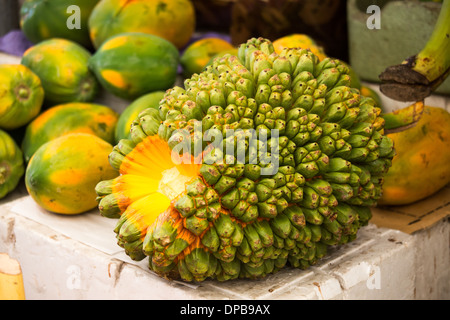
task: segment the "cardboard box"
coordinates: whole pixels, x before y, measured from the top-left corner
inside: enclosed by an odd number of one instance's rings
[[[399,230],[406,233],[411,234],[420,230],[427,229],[439,221],[450,216],[450,185],[448,185],[433,195],[427,198],[409,205],[397,206],[382,206],[372,209],[373,218],[371,220],[372,223],[379,227],[384,227]]]

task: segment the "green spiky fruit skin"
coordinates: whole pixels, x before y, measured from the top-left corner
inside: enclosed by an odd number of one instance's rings
[[[381,111],[371,98],[362,97],[357,89],[350,87],[351,80],[348,68],[338,60],[327,58],[321,62],[308,50],[286,49],[277,56],[270,41],[260,38],[254,38],[239,47],[238,56],[227,55],[214,61],[205,71],[186,80],[183,88],[176,87],[167,91],[159,106],[159,115],[153,109],[140,114],[133,124],[129,140],[122,140],[110,156],[110,163],[119,170],[121,162],[131,150],[148,136],[157,135],[167,141],[171,148],[184,144],[191,147],[209,130],[213,130],[220,141],[219,146],[231,149],[213,149],[204,155],[199,177],[187,184],[185,192],[142,233],[130,233],[130,225],[122,216],[115,230],[120,244],[130,256],[138,260],[148,256],[150,269],[167,278],[178,278],[187,281],[201,281],[210,278],[222,281],[239,278],[257,279],[275,272],[286,266],[305,269],[316,263],[325,256],[329,247],[344,244],[355,239],[360,228],[368,224],[371,217],[370,207],[374,206],[381,195],[383,176],[389,168],[395,152],[392,141],[384,135],[384,122],[380,115]],[[111,190],[110,181],[97,186],[98,199],[104,202],[100,210],[104,216],[117,217],[117,200]],[[265,143],[268,151],[262,152],[245,137],[255,128],[257,144]],[[279,167],[270,174],[271,162],[266,160],[272,151],[278,158]],[[245,156],[245,162],[239,162],[235,157],[241,151]],[[271,136],[269,129],[278,129],[278,136]],[[193,129],[201,124],[201,136]],[[227,129],[235,129],[234,134],[228,136]],[[234,150],[232,154],[219,150]],[[195,148],[191,148],[193,155],[197,155]],[[176,129],[185,129],[182,135]]]
[[[142,96],[130,103],[120,115],[115,130],[115,139],[117,144],[121,139],[125,139],[129,137],[129,133],[133,120],[138,116],[140,112],[148,108],[155,108],[159,106],[159,102],[164,96],[164,91],[156,91],[149,93]]]

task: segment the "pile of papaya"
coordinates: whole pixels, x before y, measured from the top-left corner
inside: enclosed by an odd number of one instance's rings
[[[0,199],[6,197],[22,180],[30,196],[44,209],[58,214],[79,214],[97,207],[95,187],[98,182],[114,178],[119,174],[109,163],[108,157],[119,140],[129,137],[131,124],[142,111],[149,108],[157,108],[167,89],[171,88],[179,78],[185,79],[199,73],[217,57],[226,54],[237,54],[237,48],[223,35],[196,37],[196,12],[191,0],[132,1],[112,0],[79,0],[75,6],[71,0],[26,0],[21,7],[21,30],[33,44],[22,56],[20,64],[0,65]],[[384,195],[379,203],[391,205],[412,203],[429,196],[450,182],[450,114],[441,108],[426,107],[423,118],[414,129],[392,135],[397,152],[393,165],[385,179]],[[302,34],[292,34],[273,41],[274,49],[278,52],[287,47],[299,47],[309,49],[321,59],[326,57],[324,50],[309,36]],[[127,102],[127,106],[123,111],[97,102],[103,90]],[[357,75],[352,74],[352,86],[360,91],[362,95],[371,96],[382,109],[381,99],[376,92],[361,83]]]
[[[139,112],[150,107],[156,108],[166,89],[172,87],[178,75],[180,51],[192,38],[195,28],[195,17],[194,6],[190,0],[134,1],[104,0],[56,0],[52,1],[26,0],[20,8],[21,30],[32,45],[23,55],[19,64],[0,64],[0,198],[4,198],[22,182],[33,199],[44,209],[58,214],[79,214],[97,207],[95,187],[99,181],[115,178],[118,174],[109,163],[108,157],[119,140],[127,136],[132,122]],[[99,102],[103,90],[123,100],[129,104],[124,111]]]

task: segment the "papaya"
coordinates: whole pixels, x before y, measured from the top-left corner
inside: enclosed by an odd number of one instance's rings
[[[27,166],[25,174],[25,185],[29,194],[38,205],[50,212],[62,214],[79,214],[95,208],[97,205],[95,188],[96,184],[103,180],[112,179],[119,175],[109,164],[108,157],[113,148],[111,144],[92,134],[80,133],[71,133],[52,140],[44,144],[35,152]]]
[[[388,135],[394,142],[397,155],[392,159],[392,166],[384,178],[383,193],[377,204],[384,205],[404,205],[413,203],[431,196],[450,182],[450,113],[442,108],[425,106],[422,116],[415,126],[404,131],[393,133]]]
[[[99,0],[54,0],[50,1],[42,0],[25,0],[20,9],[20,23],[21,29],[27,38],[33,43],[37,43],[52,38],[61,38],[73,41],[87,48],[93,48],[90,38],[88,27],[88,19],[93,9]]]
[[[115,111],[108,107],[103,105],[91,103],[67,103],[50,108],[41,113],[40,115],[27,125],[22,142],[22,149],[26,163],[39,147],[47,142],[63,135],[77,132],[93,134],[99,137],[109,143],[114,145],[114,135],[115,129],[119,116]]]
[[[108,91],[121,98],[129,100],[133,100],[149,92],[169,89],[174,84],[176,79],[179,60],[179,52],[173,44],[162,38],[154,35],[142,33],[124,33],[113,37],[106,41],[95,53],[89,60],[89,66],[96,76],[102,86]]]
[[[186,48],[181,56],[180,61],[181,65],[183,69],[183,76],[187,78],[191,77],[193,73],[198,73],[202,72],[204,68],[214,56],[221,52],[234,49],[233,45],[227,41],[223,39],[215,37],[210,37],[206,38],[203,38],[195,41]]]
[[[130,134],[130,129],[133,122],[137,117],[140,113],[146,109],[151,108],[158,110],[160,100],[164,97],[165,93],[164,91],[155,91],[142,96],[132,102],[132,103],[128,105],[120,115],[115,129],[115,142],[118,143],[121,139],[125,139],[129,138]]]
[[[159,36],[171,42],[179,49],[183,48],[187,44],[194,32],[196,19],[194,6],[190,0],[131,0],[126,1],[122,0],[101,0],[91,13],[88,23],[90,36],[96,50],[109,38],[118,34],[126,32],[141,32]]]
[[[42,86],[41,81],[38,76],[27,67],[19,64],[15,65],[9,65],[5,64],[0,66],[0,128],[8,130],[16,129],[25,125],[38,115],[42,107],[44,96],[44,90]]]
[[[5,196],[16,188],[19,182],[25,171],[22,152],[19,147],[16,143],[8,133],[0,129],[0,199],[4,198]]]
[[[48,106],[70,102],[88,102],[93,101],[97,94],[99,89],[99,85],[94,75],[88,68],[88,63],[91,53],[75,42],[58,38],[48,39],[33,46],[26,51],[22,58],[21,63],[29,68],[41,79],[45,94],[45,102]]]

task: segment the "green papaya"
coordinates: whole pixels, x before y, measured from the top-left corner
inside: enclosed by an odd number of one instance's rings
[[[21,65],[5,65],[0,65],[0,128],[7,130],[16,129],[25,125],[38,115],[42,107],[44,96],[44,90],[42,86],[41,81],[38,76],[25,66]]]
[[[45,103],[49,105],[53,105],[70,102],[86,102],[93,101],[97,94],[99,86],[94,74],[88,68],[88,63],[91,53],[75,42],[64,39],[54,38],[42,42],[30,48],[24,53],[21,63],[29,68],[41,79],[45,94]]]
[[[0,199],[5,197],[9,193],[15,189],[19,182],[25,171],[25,168],[23,160],[23,155],[19,147],[7,132],[0,130]]]
[[[93,46],[90,39],[88,25],[88,20],[92,11],[100,0],[54,0],[50,1],[44,0],[25,0],[20,10],[20,25],[23,32],[29,40],[35,44],[51,38],[62,38],[73,41],[87,48],[92,48]]]
[[[166,40],[157,36],[143,33],[123,33],[111,38],[104,43],[89,60],[89,66],[93,71],[104,88],[113,94],[124,99],[133,100],[149,92],[168,89],[173,85],[176,79],[179,59],[179,52],[173,44]]]

